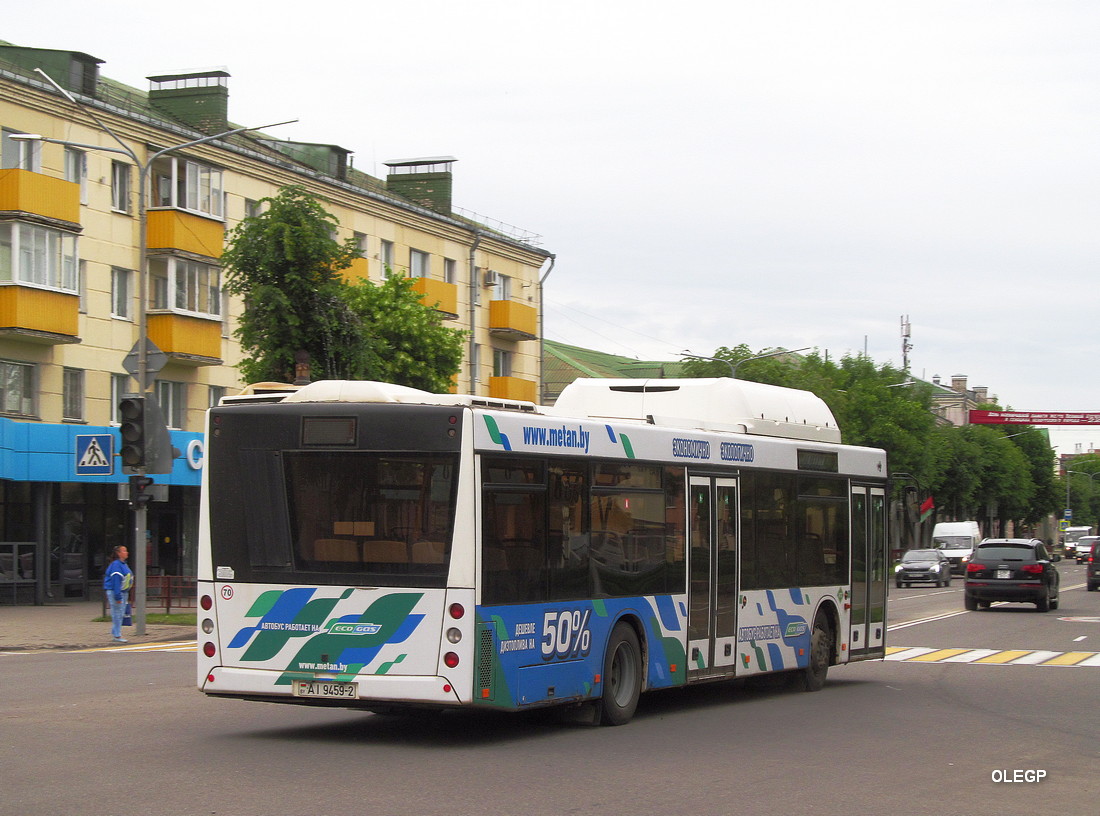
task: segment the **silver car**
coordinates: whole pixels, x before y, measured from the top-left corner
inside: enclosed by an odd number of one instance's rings
[[[1100,536],[1084,536],[1077,540],[1074,556],[1077,564],[1081,564],[1087,561],[1091,552],[1093,545],[1100,541]],[[1067,558],[1071,556],[1067,549]]]

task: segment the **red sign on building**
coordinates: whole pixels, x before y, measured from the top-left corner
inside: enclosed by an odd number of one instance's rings
[[[969,410],[969,423],[974,424],[1015,424],[1038,425],[1100,425],[1100,412],[1025,412],[974,410]]]

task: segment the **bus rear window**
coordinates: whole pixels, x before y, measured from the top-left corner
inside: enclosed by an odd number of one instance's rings
[[[287,502],[294,564],[297,571],[370,574],[372,582],[380,576],[433,576],[445,580],[450,547],[455,463],[451,456],[408,456],[326,451],[322,452],[289,452],[284,454]]]

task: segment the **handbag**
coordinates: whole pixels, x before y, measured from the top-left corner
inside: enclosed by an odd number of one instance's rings
[[[132,626],[132,605],[128,602],[125,607],[124,614],[121,626]]]

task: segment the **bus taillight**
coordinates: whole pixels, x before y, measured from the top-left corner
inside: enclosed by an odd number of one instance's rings
[[[203,652],[206,657],[210,658],[214,656],[216,649],[212,642],[206,642],[203,647]]]
[[[444,663],[449,668],[455,668],[459,663],[459,656],[453,652],[447,652],[444,656]]]
[[[203,610],[208,611],[211,609],[213,604],[212,597],[208,595],[203,595],[200,600],[200,603]]]
[[[464,615],[464,607],[459,603],[452,603],[449,608],[449,614],[454,619],[461,619]]]

